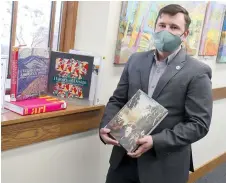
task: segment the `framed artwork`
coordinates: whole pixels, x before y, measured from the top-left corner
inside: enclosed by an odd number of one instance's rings
[[[224,14],[223,28],[222,29],[220,43],[218,52],[217,59],[216,59],[218,63],[226,63],[226,11]]]
[[[191,19],[191,23],[189,27],[189,30],[190,32],[185,43],[185,47],[187,51],[188,54],[193,56],[198,54],[197,53],[197,52],[200,40],[200,37],[202,29],[203,21],[204,21],[207,4],[207,2],[203,1],[195,1],[191,2],[187,1],[177,2],[176,1],[173,3],[179,4],[185,8],[189,13],[189,15]]]
[[[130,56],[135,52],[147,51],[153,47],[152,33],[154,32],[154,27],[155,21],[157,17],[159,9],[161,9],[165,4],[164,2],[160,2],[136,1],[123,1],[122,6],[119,25],[117,43],[116,47],[115,60],[114,59],[115,64],[125,64]]]
[[[123,1],[122,4],[118,33],[116,48],[114,63],[117,64],[125,64],[131,55],[136,52],[146,51],[150,50],[154,48],[152,32],[153,34],[155,23],[159,10],[163,7],[169,4],[175,3],[179,4],[187,9],[192,20],[190,27],[190,34],[186,41],[185,45],[187,52],[191,55],[195,55],[198,45],[206,8],[207,3],[202,1],[198,2],[173,2],[161,1],[157,2],[151,1]]]
[[[206,56],[216,56],[218,52],[220,38],[221,34],[222,26],[224,15],[224,7],[223,5],[218,3],[215,1],[210,1],[212,2],[208,2],[203,28],[200,44],[199,53],[199,55]]]

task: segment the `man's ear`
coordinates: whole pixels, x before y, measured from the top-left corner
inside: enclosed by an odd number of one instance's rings
[[[184,42],[187,38],[189,34],[189,30],[186,30],[183,35],[182,39]]]

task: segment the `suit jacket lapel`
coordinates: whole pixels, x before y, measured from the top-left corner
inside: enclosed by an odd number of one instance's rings
[[[152,98],[155,99],[159,96],[161,92],[170,80],[182,69],[185,63],[186,58],[185,60],[186,54],[185,52],[182,48],[179,52],[171,62],[170,62],[162,76],[160,78],[153,94]]]
[[[142,90],[146,93],[148,93],[149,77],[154,56],[154,52],[153,50],[149,52],[148,52],[147,56],[146,56],[141,64],[140,74],[141,86]]]

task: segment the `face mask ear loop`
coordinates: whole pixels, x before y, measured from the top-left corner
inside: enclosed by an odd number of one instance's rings
[[[180,35],[180,37],[184,35],[185,31]]]
[[[185,45],[183,47],[183,44],[181,44],[181,47],[185,49],[185,50],[187,54],[187,49]],[[185,31],[180,35],[180,39],[181,37],[185,32]]]

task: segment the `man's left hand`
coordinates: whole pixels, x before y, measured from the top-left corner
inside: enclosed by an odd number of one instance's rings
[[[149,150],[153,147],[153,141],[152,136],[148,135],[149,136],[145,136],[137,141],[137,144],[140,145],[139,147],[136,151],[132,153],[129,153],[127,154],[133,158],[137,158],[139,157],[144,153]]]

